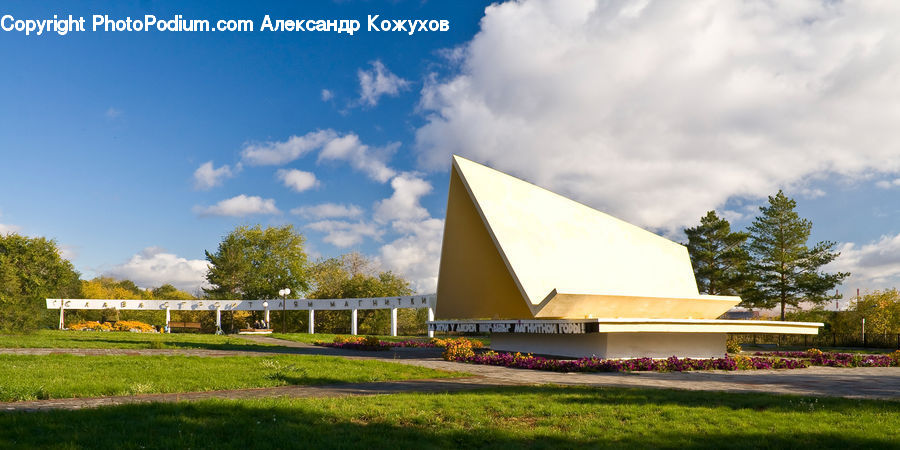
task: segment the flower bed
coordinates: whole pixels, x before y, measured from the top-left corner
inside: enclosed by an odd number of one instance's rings
[[[756,352],[755,355],[760,356],[768,356],[794,358],[810,361],[810,365],[818,366],[841,367],[883,367],[900,366],[900,350],[884,355],[871,355],[823,352],[817,349],[810,349],[806,351],[788,351]]]
[[[373,336],[362,337],[360,336],[339,336],[334,338],[333,342],[315,341],[314,345],[346,349],[376,351],[386,350],[390,348],[444,348],[455,345],[463,341],[468,342],[471,348],[480,348],[484,345],[479,341],[470,341],[464,338],[447,338],[445,339],[433,338],[428,341],[418,340],[388,341],[382,341]]]
[[[501,353],[489,351],[484,353],[465,356],[450,356],[447,360],[462,362],[528,369],[564,372],[625,372],[640,371],[677,372],[699,370],[749,370],[772,369],[791,369],[807,367],[805,361],[792,359],[749,357],[730,357],[706,359],[678,358],[673,356],[666,359],[638,358],[632,359],[614,359],[584,358],[573,360],[554,359],[516,353]]]
[[[584,358],[573,360],[538,357],[529,354],[496,352],[490,351],[478,354],[463,344],[447,348],[444,354],[445,360],[517,368],[565,372],[625,372],[640,371],[677,372],[699,370],[729,370],[799,369],[814,366],[851,367],[881,367],[900,366],[900,351],[887,355],[857,355],[824,353],[814,349],[803,352],[783,352],[779,355],[735,356],[726,356],[722,358],[700,359],[670,357],[666,359],[639,358],[631,359],[614,359]]]
[[[391,347],[385,342],[380,340],[373,336],[359,337],[354,336],[348,337],[338,336],[334,338],[333,342],[329,343],[322,341],[315,341],[314,345],[354,350],[381,351],[389,349]]]
[[[79,331],[123,331],[153,333],[157,332],[156,328],[149,324],[137,321],[118,321],[114,323],[91,321],[84,322],[78,323],[69,326],[69,329]]]

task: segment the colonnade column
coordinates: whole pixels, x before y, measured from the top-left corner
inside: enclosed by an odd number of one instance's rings
[[[391,336],[396,336],[398,335],[397,330],[397,313],[398,309],[396,308],[391,308]]]

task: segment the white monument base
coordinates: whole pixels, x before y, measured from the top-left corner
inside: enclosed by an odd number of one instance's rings
[[[491,333],[491,349],[497,351],[529,353],[573,358],[592,357],[618,359],[647,357],[652,358],[666,358],[672,356],[695,358],[713,358],[725,356],[726,333],[635,333],[546,334],[526,333]]]
[[[723,357],[726,353],[726,339],[728,333],[785,334],[802,334],[815,335],[823,323],[734,320],[681,319],[590,318],[582,319],[479,320],[474,319],[428,321],[428,331],[466,333],[490,333],[492,350],[498,351],[527,353],[576,358],[595,356],[599,358],[667,358],[671,356],[697,358],[710,358]]]

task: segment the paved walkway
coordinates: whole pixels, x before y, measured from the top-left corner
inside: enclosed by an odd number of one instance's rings
[[[394,352],[396,356],[382,356],[377,352],[350,352],[338,350],[349,356],[395,362],[437,369],[465,372],[504,384],[547,384],[628,387],[643,387],[732,392],[752,392],[857,398],[900,400],[900,368],[894,367],[885,368],[873,367],[851,368],[815,367],[793,370],[665,372],[597,373],[562,373],[450,362],[440,359],[439,354],[431,357],[407,358],[417,352]],[[312,352],[323,347],[260,336],[246,336],[245,338],[261,343],[279,343],[285,347]]]
[[[383,352],[352,351],[312,345],[260,336],[240,336],[255,343],[280,345],[262,350],[258,345],[249,350],[150,349],[0,349],[0,354],[143,355],[182,355],[208,357],[285,354],[322,355],[407,364],[443,370],[464,372],[472,376],[453,379],[403,381],[320,386],[287,386],[271,388],[172,394],[158,394],[80,399],[66,399],[0,403],[0,410],[80,409],[105,405],[146,402],[168,402],[214,398],[311,397],[390,394],[405,392],[450,392],[501,386],[554,384],[605,387],[661,388],[732,392],[747,392],[896,400],[900,400],[900,368],[845,368],[813,367],[799,370],[671,372],[597,373],[558,373],[449,362],[441,359],[439,349],[401,348]]]

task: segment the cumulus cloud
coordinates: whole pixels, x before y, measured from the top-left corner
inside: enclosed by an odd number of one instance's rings
[[[319,154],[318,161],[329,160],[340,160],[348,162],[352,167],[364,173],[372,179],[384,183],[397,173],[387,165],[386,161],[399,147],[400,143],[392,143],[382,148],[374,148],[362,143],[356,134],[350,133],[343,136],[333,138],[324,144]]]
[[[288,170],[282,169],[277,171],[276,175],[278,179],[282,181],[284,185],[292,189],[297,192],[301,192],[320,185],[314,173],[293,169]]]
[[[321,100],[326,102],[332,99],[334,95],[330,90],[326,89],[322,89],[321,94]]]
[[[204,190],[208,190],[214,187],[221,185],[225,179],[232,177],[241,170],[241,164],[239,163],[235,166],[234,170],[228,165],[224,165],[218,168],[215,168],[212,161],[208,161],[197,168],[194,173],[194,183],[195,189]]]
[[[280,212],[275,205],[274,199],[264,199],[258,196],[249,196],[242,194],[231,198],[223,200],[212,206],[194,206],[194,212],[202,216],[220,216],[243,217],[248,215],[261,214],[279,214]]]
[[[346,218],[352,218],[359,217],[363,212],[362,208],[356,205],[350,204],[323,203],[317,205],[297,207],[291,210],[292,214],[315,219]]]
[[[317,162],[329,160],[345,161],[355,169],[364,173],[372,179],[383,183],[391,179],[397,172],[388,166],[387,162],[400,145],[397,141],[382,147],[375,147],[364,144],[355,133],[342,134],[330,129],[309,132],[302,136],[293,136],[283,142],[273,141],[256,144],[247,144],[242,152],[243,161],[253,165],[282,165],[293,161],[311,152],[319,151]]]
[[[679,2],[571,1],[563,8],[551,1],[527,0],[489,5],[476,36],[463,48],[458,73],[446,79],[431,78],[423,88],[420,107],[427,121],[415,134],[421,168],[446,169],[454,152],[488,164],[646,227],[671,230],[695,223],[705,211],[723,206],[729,198],[763,198],[783,187],[803,186],[811,177],[833,174],[853,179],[870,173],[900,173],[900,83],[900,32],[900,3],[802,1],[798,2]]]
[[[876,181],[876,186],[883,189],[891,189],[889,188],[900,186],[900,178],[896,178],[892,180],[881,180],[877,182]]]
[[[205,278],[208,269],[207,260],[190,260],[167,252],[163,249],[158,247],[148,247],[125,262],[107,270],[102,274],[119,279],[128,279],[134,281],[138,286],[149,289],[168,283],[179,289],[189,292],[194,292],[207,285]]]
[[[371,106],[375,106],[382,95],[394,96],[398,95],[401,90],[408,88],[409,82],[390,72],[381,61],[377,60],[371,63],[372,67],[371,70],[358,69],[358,75],[360,86],[360,102]]]
[[[394,191],[391,197],[377,202],[374,208],[374,216],[375,220],[383,223],[395,220],[402,220],[406,221],[427,218],[429,214],[425,208],[421,206],[420,201],[421,197],[432,191],[432,185],[413,173],[402,173],[391,180],[391,185]]]
[[[317,231],[326,233],[323,241],[342,248],[348,247],[362,243],[364,238],[368,237],[379,240],[384,232],[374,224],[361,221],[357,222],[353,222],[330,220],[323,220],[306,225],[307,228]]]
[[[823,197],[827,194],[824,190],[816,188],[803,188],[799,190],[799,195],[804,198],[809,199],[813,199]]]
[[[443,229],[443,220],[432,218],[428,218],[420,221],[398,221],[393,223],[394,230],[403,233],[401,237],[381,247],[378,258],[378,263],[410,280],[415,291],[419,293],[431,293],[436,291]]]
[[[0,223],[0,235],[4,235],[12,233],[20,233],[21,227],[14,225],[10,224],[6,224]],[[2,213],[0,213],[0,217],[2,217]]]
[[[2,235],[14,233],[18,233],[21,229],[21,227],[15,225],[7,224],[0,223],[0,235]]]
[[[291,162],[320,147],[326,142],[336,137],[337,133],[330,129],[310,132],[302,136],[292,136],[283,142],[271,141],[246,144],[241,153],[243,162],[253,165],[281,165]]]
[[[844,286],[860,287],[864,289],[880,289],[896,287],[900,287],[900,234],[892,236],[888,235],[882,236],[879,240],[861,245],[854,243],[844,243],[838,249],[842,254],[824,269],[830,271],[851,272],[851,277],[845,281]]]

